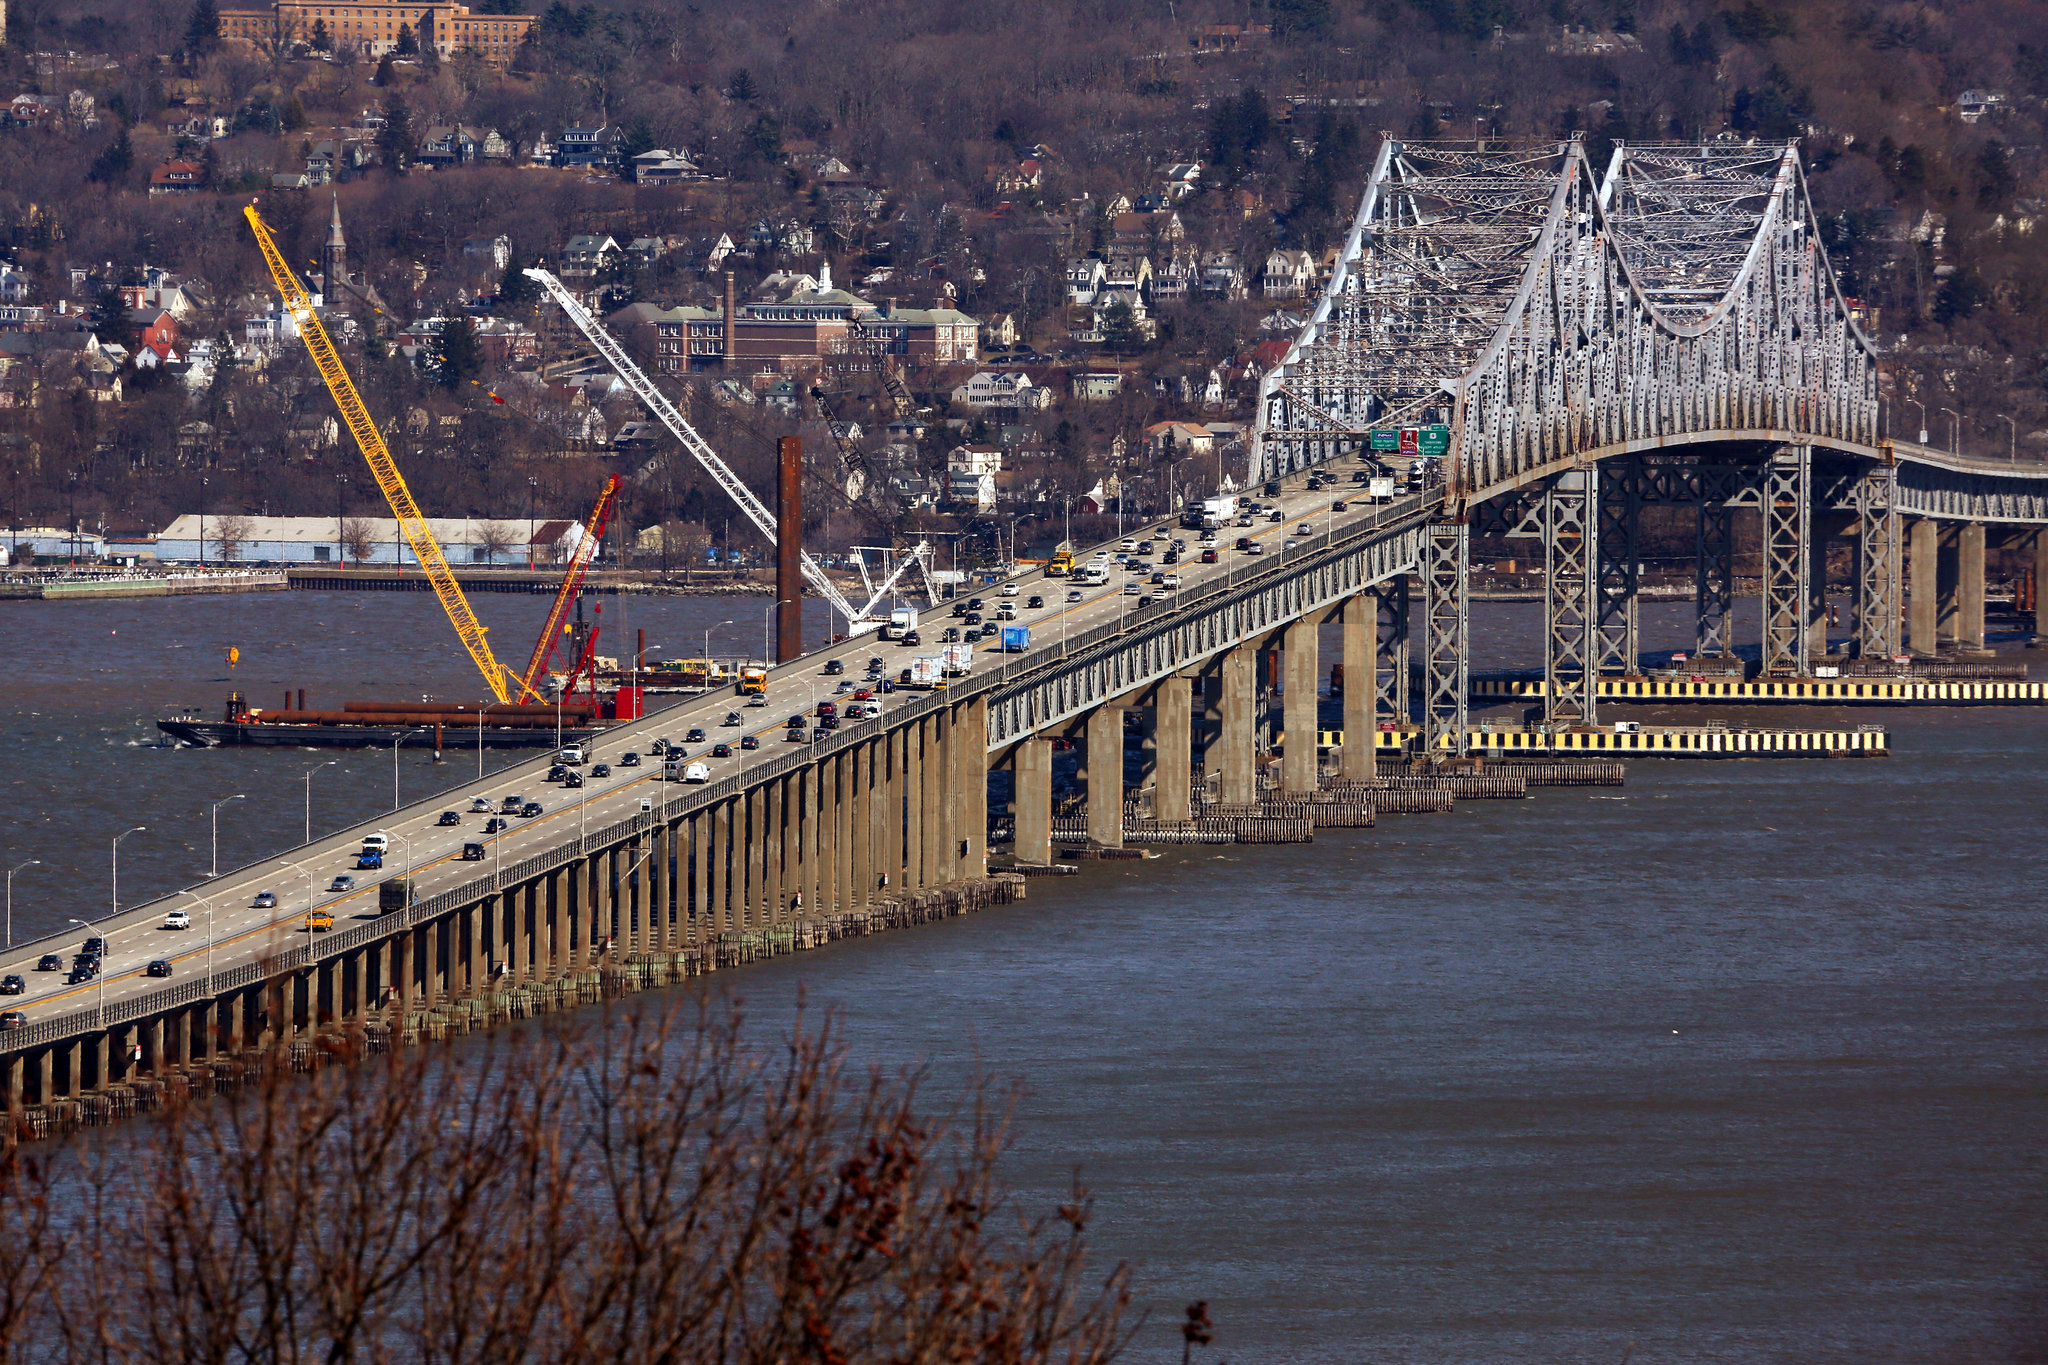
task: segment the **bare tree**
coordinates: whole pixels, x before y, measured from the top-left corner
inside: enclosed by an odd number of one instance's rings
[[[853,1072],[828,1020],[767,1049],[746,1044],[737,1016],[628,1009],[592,1025],[481,1040],[460,1055],[401,1051],[299,1077],[274,1067],[241,1100],[182,1103],[140,1140],[100,1146],[63,1190],[22,1161],[0,1164],[0,1342],[35,1342],[52,1357],[116,1362],[371,1359],[522,1364],[600,1360],[895,1361],[1108,1362],[1125,1346],[1126,1270],[1092,1276],[1085,1251],[1090,1202],[1081,1190],[1039,1217],[1021,1213],[996,1176],[1009,1137],[1003,1104],[977,1085],[953,1123],[927,1113],[914,1076]]]
[[[240,514],[230,514],[218,518],[214,524],[214,537],[222,563],[232,562],[237,559],[253,534],[254,524],[251,518]]]
[[[487,551],[487,561],[495,564],[500,556],[520,543],[520,539],[516,532],[502,520],[486,519],[478,523],[474,535],[474,545]]]
[[[348,517],[341,522],[342,550],[359,565],[374,556],[377,547],[376,524],[373,520],[361,517]]]

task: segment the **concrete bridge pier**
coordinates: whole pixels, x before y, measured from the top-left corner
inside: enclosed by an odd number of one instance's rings
[[[1304,616],[1287,625],[1283,633],[1284,685],[1283,689],[1284,747],[1281,762],[1281,788],[1289,794],[1313,792],[1318,786],[1319,703],[1317,690],[1319,620]]]
[[[1218,774],[1218,800],[1225,804],[1248,805],[1257,800],[1255,756],[1255,647],[1247,642],[1229,650],[1223,654],[1220,672],[1221,694],[1218,733],[1206,763],[1209,770]]]
[[[1957,532],[1956,597],[1956,640],[1961,648],[1983,651],[1986,640],[1985,611],[1986,576],[1986,527],[1981,521],[1962,524]]]
[[[1375,750],[1379,704],[1379,674],[1377,658],[1371,658],[1368,629],[1377,625],[1378,593],[1361,593],[1348,598],[1341,607],[1343,676],[1342,723],[1343,742],[1340,748],[1339,775],[1345,782],[1369,781],[1375,774],[1376,759]]]
[[[1051,859],[1052,740],[1034,736],[1023,740],[1012,750],[1013,795],[1012,808],[1015,823],[1014,856],[1020,863],[1047,864]]]
[[[1938,524],[1929,517],[1913,521],[1909,534],[1908,575],[1908,644],[1913,654],[1930,657],[1938,653],[1940,554]]]
[[[1192,678],[1177,673],[1160,680],[1154,696],[1154,738],[1156,771],[1154,805],[1154,817],[1161,823],[1182,823],[1192,818]]]
[[[1118,848],[1123,847],[1123,751],[1124,709],[1110,702],[1099,707],[1088,716],[1086,728],[1086,751],[1087,829],[1090,843],[1097,847]]]

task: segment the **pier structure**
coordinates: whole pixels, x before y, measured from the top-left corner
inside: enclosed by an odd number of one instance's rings
[[[1882,753],[1874,730],[1737,732],[1602,724],[1600,708],[1638,665],[1635,524],[1645,505],[1688,504],[1697,515],[1697,657],[1732,658],[1737,509],[1755,509],[1763,568],[1759,684],[1810,684],[1827,649],[1821,593],[1828,544],[1851,538],[1858,564],[1851,658],[1873,664],[1983,643],[1985,554],[1994,537],[2025,542],[2048,577],[2048,466],[1969,459],[1888,438],[1874,353],[1842,303],[1815,232],[1795,149],[1623,147],[1597,178],[1576,142],[1533,147],[1388,143],[1323,301],[1261,394],[1249,497],[1260,509],[1215,532],[1216,561],[1199,563],[1193,530],[1146,529],[1191,541],[1169,584],[1132,565],[1098,586],[1032,574],[982,589],[1018,607],[1024,647],[977,644],[971,669],[927,691],[895,686],[952,618],[933,612],[920,645],[858,637],[775,665],[763,705],[704,695],[606,731],[586,758],[614,768],[573,793],[545,784],[541,758],[101,921],[103,971],[72,985],[36,968],[44,953],[71,960],[76,933],[0,953],[0,967],[31,982],[0,1042],[0,1096],[29,1131],[100,1117],[165,1089],[226,1084],[249,1057],[317,1058],[324,1037],[390,1046],[1014,898],[1065,849],[1111,857],[1132,841],[1304,840],[1312,829],[1600,776],[1516,759]],[[1474,534],[1538,538],[1545,564],[1545,666],[1531,724],[1472,723],[1468,589]],[[1369,501],[1354,475],[1383,469],[1425,433],[1433,448],[1393,500]],[[687,782],[650,759],[656,739],[684,745],[708,776]],[[821,719],[874,672],[879,714]],[[1342,663],[1337,730],[1325,726],[1316,681]],[[383,868],[354,873],[354,854],[371,832],[389,836]],[[484,815],[545,805],[486,836]],[[162,928],[171,909],[189,911],[192,929]],[[992,775],[1009,797],[991,819]]]

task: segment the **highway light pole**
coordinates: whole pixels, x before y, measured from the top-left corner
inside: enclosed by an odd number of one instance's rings
[[[400,794],[400,774],[398,760],[398,748],[408,738],[416,737],[421,731],[407,731],[395,737],[393,744],[394,812],[398,811],[401,805]]]
[[[189,890],[179,890],[175,894],[192,897],[200,903],[205,912],[207,927],[206,968],[209,992],[211,994],[213,982],[213,961],[214,927],[212,911],[210,901]]]
[[[478,711],[477,734],[477,775],[480,781],[484,775],[483,744],[484,717],[489,710],[496,706],[506,704],[494,701],[483,705]]]
[[[331,760],[305,769],[303,777],[305,785],[305,816],[304,843],[311,844],[310,828],[310,785],[312,774],[328,766],[336,766],[339,760]]]
[[[233,800],[245,799],[245,794],[237,794],[212,803],[210,809],[210,820],[212,835],[212,848],[209,878],[218,878],[218,811],[221,806]]]
[[[143,831],[147,828],[138,826],[127,830],[112,839],[112,858],[111,881],[112,888],[111,905],[112,913],[118,914],[118,843],[130,834]]]
[[[1927,422],[1927,411],[1926,404],[1921,400],[1909,398],[1904,400],[1920,409],[1920,422],[1918,430],[1919,444],[1923,446],[1927,444],[1929,437]]]
[[[278,860],[278,865],[287,867],[301,874],[306,880],[308,900],[307,916],[311,916],[314,906],[314,881],[313,874],[301,864],[286,860]],[[310,927],[310,917],[307,921]]]
[[[101,946],[100,961],[95,973],[99,981],[99,1008],[102,1022],[104,1024],[106,967],[106,959],[111,956],[111,945],[104,935],[100,935],[92,922],[76,918],[69,918],[70,923],[87,928],[91,936],[101,937]]]
[[[709,634],[713,630],[736,623],[730,618],[715,626],[706,628],[703,633],[704,639],[703,657],[708,665],[710,661],[709,644]],[[707,688],[708,686],[708,668],[707,670]]]
[[[2017,459],[2016,445],[2017,437],[2017,424],[2013,418],[2004,414],[1997,414],[1999,420],[2005,421],[2010,429],[2009,459],[2016,463]]]
[[[6,946],[10,949],[12,940],[11,925],[12,881],[16,873],[30,866],[39,865],[42,860],[30,859],[6,872]]]
[[[1960,413],[1956,410],[1945,406],[1939,409],[1952,418],[1951,447],[1952,456],[1959,456],[1959,435]]]

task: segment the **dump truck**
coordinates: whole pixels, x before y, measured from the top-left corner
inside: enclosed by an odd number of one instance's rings
[[[405,910],[411,904],[412,880],[406,877],[396,877],[381,883],[379,887],[379,915],[388,914]]]
[[[1062,541],[1055,549],[1045,571],[1045,576],[1049,578],[1066,578],[1073,570],[1073,547],[1070,541]]]

